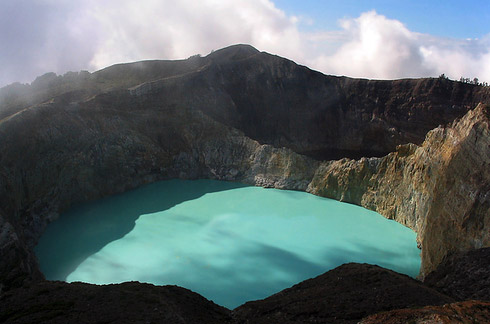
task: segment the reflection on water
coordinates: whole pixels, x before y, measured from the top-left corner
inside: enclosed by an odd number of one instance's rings
[[[360,207],[314,196],[306,193],[245,186],[241,184],[208,180],[187,181],[171,180],[152,184],[130,192],[80,206],[71,210],[49,226],[36,248],[42,271],[48,279],[87,282],[101,284],[135,280],[157,284],[174,284],[188,288],[226,307],[233,308],[249,300],[263,298],[305,279],[315,276],[346,262],[359,262],[372,263],[414,276],[418,274],[420,264],[419,251],[416,246],[415,233],[399,224]]]

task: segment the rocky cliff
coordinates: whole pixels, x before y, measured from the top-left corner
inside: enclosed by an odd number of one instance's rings
[[[205,57],[195,57],[181,61],[152,61],[116,66],[91,74],[45,75],[29,85],[14,85],[0,90],[0,283],[4,290],[41,278],[32,249],[48,223],[73,204],[124,191],[152,181],[173,178],[206,178],[239,181],[262,186],[301,190],[365,206],[414,229],[422,248],[423,275],[431,271],[450,252],[489,246],[490,183],[489,110],[484,103],[490,102],[488,88],[440,79],[377,81],[327,76],[278,57],[241,45],[217,51]]]
[[[412,144],[398,146],[397,151],[380,158],[361,159],[356,161],[346,159],[321,163],[307,190],[315,194],[361,205],[408,226],[418,233],[418,240],[422,248],[422,276],[433,270],[449,252],[461,251],[486,247],[490,245],[490,111],[487,105],[481,104],[474,110],[469,112],[462,118],[446,128],[440,127],[429,132],[424,142],[419,146]]]

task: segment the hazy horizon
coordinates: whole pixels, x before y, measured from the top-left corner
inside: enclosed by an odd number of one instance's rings
[[[197,3],[187,0],[177,2],[149,0],[134,2],[128,0],[104,1],[89,0],[78,2],[62,0],[4,0],[0,5],[0,40],[4,45],[0,51],[1,74],[0,87],[16,82],[30,83],[38,76],[51,72],[61,75],[69,71],[96,71],[114,64],[154,59],[183,59],[196,54],[206,55],[214,50],[237,44],[249,44],[260,50],[281,56],[326,74],[376,79],[435,77],[443,73],[452,79],[477,77],[482,81],[490,82],[490,28],[484,22],[490,18],[490,2],[474,1],[468,4],[455,1],[447,1],[442,4],[420,1],[402,2],[377,0],[367,3],[351,0],[341,2],[316,0],[303,3],[287,0],[204,0]]]

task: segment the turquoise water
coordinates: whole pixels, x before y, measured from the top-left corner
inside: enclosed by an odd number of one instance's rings
[[[302,192],[246,186],[241,184],[208,180],[171,180],[151,184],[130,192],[74,207],[48,226],[35,249],[43,273],[49,280],[80,281],[98,284],[116,283],[133,280],[161,285],[174,284],[188,288],[225,307],[233,308],[250,300],[261,299],[301,281],[318,275],[346,262],[373,263],[414,277],[419,273],[420,259],[413,231],[376,213],[357,206],[319,197]]]

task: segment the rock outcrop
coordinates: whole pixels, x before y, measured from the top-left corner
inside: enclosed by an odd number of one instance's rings
[[[388,218],[393,219],[411,228],[418,233],[418,240],[422,247],[422,276],[433,270],[449,252],[462,251],[490,246],[490,111],[487,105],[481,104],[474,110],[469,112],[462,118],[449,127],[439,127],[429,132],[421,146],[411,144],[399,146],[396,151],[382,158],[364,158],[356,161],[347,159],[322,163],[309,186],[308,191],[315,194],[357,204],[376,211]]]

